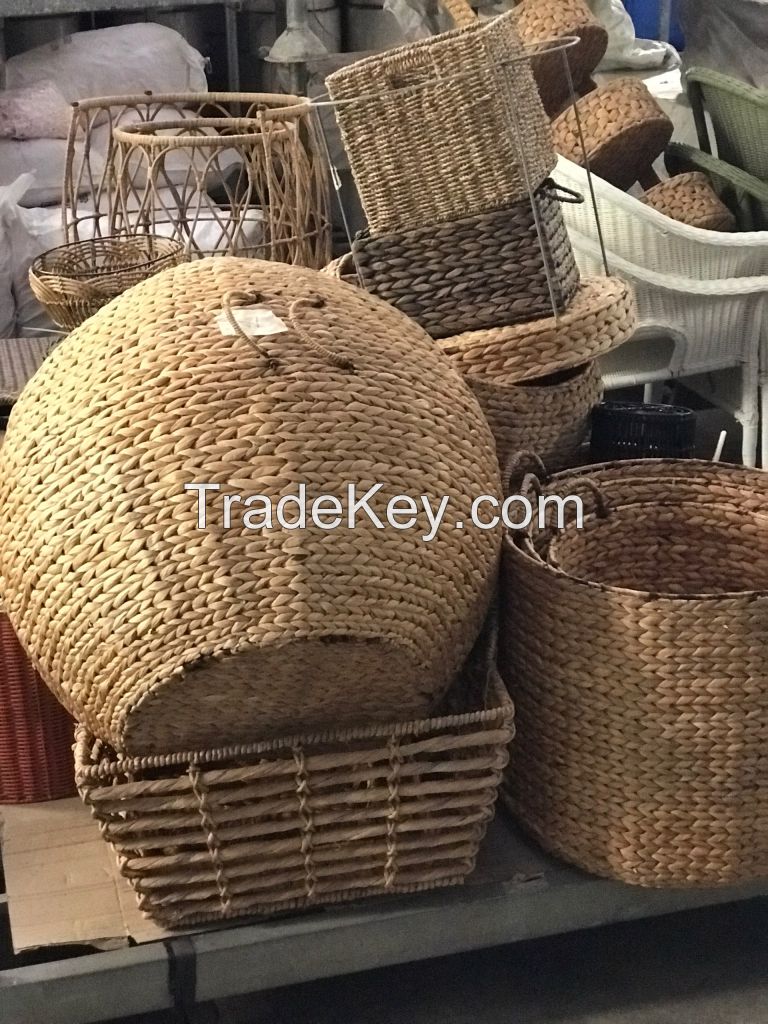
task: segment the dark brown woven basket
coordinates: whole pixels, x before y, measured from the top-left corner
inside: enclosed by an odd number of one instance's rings
[[[506,208],[431,227],[374,237],[364,232],[353,242],[354,265],[346,268],[354,279],[355,265],[362,285],[418,322],[435,338],[448,337],[466,331],[514,324],[564,311],[579,285],[579,275],[559,202],[581,202],[583,197],[548,180],[538,188],[532,202],[528,197]]]

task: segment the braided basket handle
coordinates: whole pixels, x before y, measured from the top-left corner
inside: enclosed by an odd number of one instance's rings
[[[478,19],[467,0],[442,0],[442,4],[446,11],[452,18],[456,27],[461,28],[467,27],[475,23]]]

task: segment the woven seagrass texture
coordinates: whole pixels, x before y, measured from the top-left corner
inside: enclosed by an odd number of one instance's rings
[[[471,647],[493,591],[501,536],[472,526],[456,531],[476,495],[501,490],[492,437],[474,396],[425,332],[383,301],[316,272],[263,261],[218,257],[184,264],[142,283],[103,308],[54,351],[18,401],[0,458],[0,561],[8,614],[47,682],[92,733],[129,752],[143,753],[253,740],[298,730],[429,714]],[[382,528],[348,498],[351,484],[360,499],[377,483],[368,505],[381,520],[396,495],[450,495],[443,524],[429,544],[427,518],[421,510],[413,529]],[[280,498],[299,494],[303,483],[309,507],[321,495],[336,495],[342,506],[337,530],[322,529],[306,511],[306,529],[282,529],[274,508]],[[271,311],[285,327],[259,340],[232,326],[236,307],[257,304]],[[185,483],[218,483],[221,492],[207,495],[208,525],[198,530],[198,496]],[[224,520],[223,495],[265,496],[247,509],[236,502],[229,527]],[[299,502],[284,508],[284,517],[295,522]]]
[[[517,707],[517,738],[506,783],[506,799],[521,822],[549,850],[590,871],[644,886],[717,886],[768,875],[768,695],[764,654],[768,639],[768,479],[764,473],[685,460],[647,461],[593,467],[557,475],[543,493],[584,497],[584,529],[555,530],[552,523],[505,540],[503,582],[506,598],[500,662]]]
[[[371,56],[329,75],[326,81],[372,235],[428,226],[507,206],[529,195],[550,173],[555,162],[549,127],[527,60],[515,60],[525,54],[514,27],[512,11],[492,20],[472,25]]]
[[[636,318],[634,297],[630,286],[617,277],[584,278],[566,312],[556,318],[550,317],[512,326],[463,333],[440,341],[440,346],[461,373],[500,385],[506,385],[543,376],[587,362],[614,349],[630,338],[634,330]]]
[[[605,54],[608,43],[608,33],[583,0],[524,0],[514,8],[515,25],[523,43],[528,47],[560,40],[566,36],[578,37],[578,43],[565,51],[574,87],[578,92],[590,77]],[[570,87],[561,52],[549,52],[545,50],[531,57],[531,67],[547,114],[553,116],[559,113],[570,99]]]
[[[569,465],[588,436],[591,412],[602,398],[602,381],[597,363],[593,361],[582,366],[524,384],[512,385],[498,385],[486,379],[469,377],[468,381],[488,421],[495,439],[500,470],[503,475],[511,456],[520,451],[535,452],[551,472]]]
[[[68,244],[48,251],[35,258],[30,267],[29,278],[32,291],[58,325],[71,331],[107,303],[127,289],[164,269],[178,265],[186,259],[182,245],[174,240],[146,235],[103,238]]]
[[[553,314],[553,308],[562,313],[579,285],[579,274],[561,210],[556,184],[550,181],[539,188],[532,200],[527,197],[510,207],[443,224],[390,235],[359,235],[352,244],[352,255],[363,286],[421,324],[436,339],[469,330],[506,325]]]
[[[0,610],[0,804],[44,801],[72,796],[75,791],[72,751],[74,728],[73,720],[54,698],[32,666],[17,638],[6,615]]]
[[[643,202],[675,220],[702,229],[720,231],[734,231],[736,226],[735,218],[726,205],[722,202],[713,188],[707,176],[701,172],[688,172],[673,177],[660,183],[647,191],[640,197]]]
[[[80,728],[75,752],[80,793],[118,857],[119,869],[135,888],[140,908],[163,925],[174,927],[204,921],[335,903],[368,895],[406,893],[461,883],[474,867],[477,852],[493,810],[514,729],[512,703],[494,669],[487,694],[463,703],[435,718],[287,738],[268,743],[178,755],[124,760]]]
[[[306,100],[294,96],[244,93],[148,94],[95,98],[75,103],[69,134],[65,178],[64,224],[68,242],[111,234],[156,233],[180,241],[192,256],[227,254],[249,256],[320,268],[331,258],[328,167],[318,135],[314,109]],[[93,197],[88,205],[78,200],[84,190]]]
[[[582,98],[553,121],[552,132],[555,149],[563,156],[583,166],[585,150],[591,171],[617,187],[627,189],[650,168],[654,160],[660,155],[671,138],[673,125],[644,83],[636,79],[622,78],[599,87]]]

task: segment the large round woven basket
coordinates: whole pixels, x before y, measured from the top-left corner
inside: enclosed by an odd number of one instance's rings
[[[505,790],[516,816],[548,849],[589,871],[646,886],[714,886],[768,875],[768,784],[768,693],[764,654],[768,640],[768,479],[764,473],[686,460],[641,461],[601,465],[558,475],[544,488],[544,495],[581,496],[585,505],[584,528],[555,528],[550,514],[545,525],[506,538],[503,574],[507,600],[502,640],[502,666],[516,703],[518,730]]]
[[[555,147],[559,154],[581,165],[585,164],[585,153],[591,171],[619,188],[626,189],[646,173],[671,139],[673,124],[642,81],[622,78],[600,87],[584,96],[552,122],[552,135]]]
[[[469,377],[468,381],[493,431],[500,468],[503,475],[511,457],[518,451],[530,451],[536,453],[549,470],[554,472],[571,464],[588,435],[592,411],[602,398],[602,380],[597,362],[593,361],[584,365],[542,378],[515,385],[498,385],[486,379]]]
[[[578,92],[595,70],[605,54],[608,43],[608,32],[592,13],[584,0],[547,0],[546,4],[538,0],[524,0],[514,8],[515,24],[522,41],[528,46],[553,42],[575,36],[579,41],[565,51],[574,87]],[[570,88],[561,52],[544,52],[532,54],[531,63],[534,76],[546,112],[551,116],[558,114],[570,98]]]
[[[369,57],[329,75],[326,81],[372,235],[418,228],[508,206],[529,195],[529,181],[534,189],[550,174],[555,162],[548,121],[539,97],[524,48],[515,29],[513,11],[487,22],[480,22]]]
[[[87,727],[123,751],[165,752],[353,723],[407,718],[433,709],[475,639],[493,591],[501,536],[471,525],[458,532],[476,495],[501,491],[492,437],[474,396],[425,332],[383,301],[309,269],[224,256],[184,264],[142,283],[96,314],[51,355],[17,402],[0,458],[0,566],[8,615],[48,684]],[[449,496],[442,525],[432,539],[420,495]],[[411,527],[401,509],[396,528],[385,525],[390,500],[410,495],[419,508]],[[205,499],[186,484],[214,484]],[[228,523],[223,496],[232,496],[234,510]],[[367,500],[374,518],[358,502],[379,483]],[[317,521],[311,510],[325,496]],[[201,525],[201,501],[209,512]]]
[[[673,177],[660,183],[648,190],[640,197],[643,202],[673,219],[697,228],[718,231],[735,231],[736,223],[734,215],[720,199],[705,174],[701,172],[688,172]]]
[[[515,384],[583,364],[617,347],[630,338],[634,330],[636,318],[634,298],[631,288],[626,282],[614,277],[584,278],[566,312],[557,317],[549,317],[511,326],[463,333],[440,341],[443,351],[450,356],[461,373],[500,385]]]
[[[29,272],[30,286],[36,297],[46,308],[55,322],[67,330],[73,329],[126,289],[166,268],[175,266],[186,259],[183,248],[179,242],[149,235],[98,238],[72,243],[49,250],[33,260]]]

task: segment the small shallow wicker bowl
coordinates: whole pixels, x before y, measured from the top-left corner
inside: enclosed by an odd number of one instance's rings
[[[31,289],[59,326],[68,330],[74,329],[104,305],[132,286],[162,270],[185,261],[184,248],[179,242],[150,235],[130,236],[113,236],[72,243],[49,250],[36,258],[31,265],[29,274]]]

